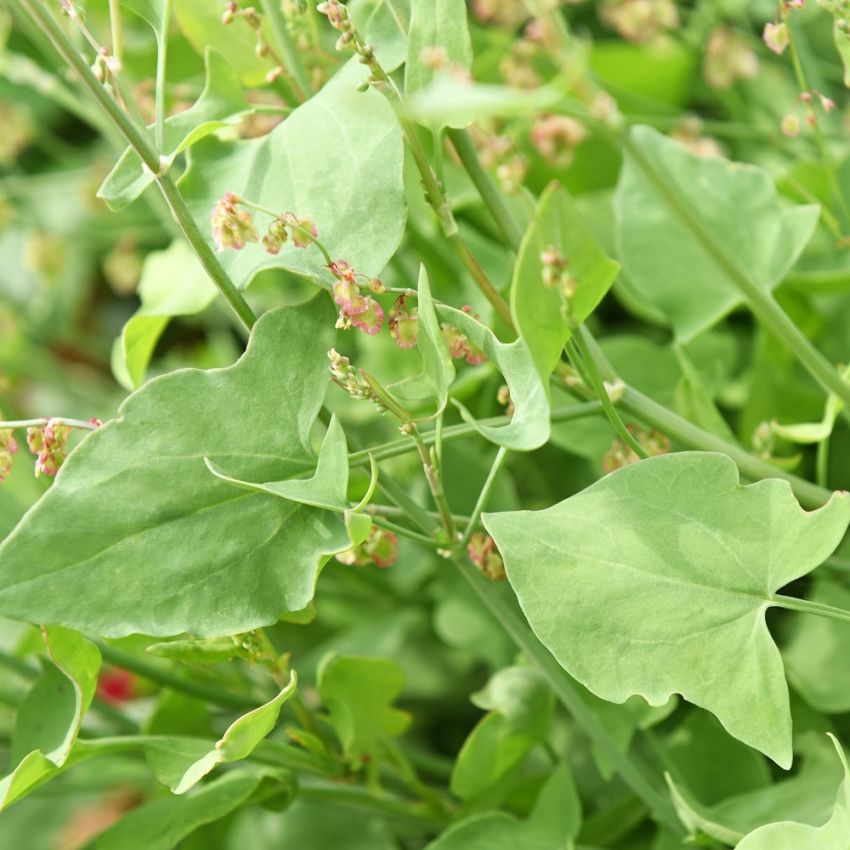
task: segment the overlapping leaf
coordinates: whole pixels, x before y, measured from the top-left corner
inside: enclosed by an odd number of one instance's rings
[[[408,50],[405,71],[405,92],[409,95],[424,88],[434,79],[434,63],[426,61],[426,52],[433,48],[441,52],[441,61],[450,65],[454,69],[468,70],[472,61],[472,46],[468,26],[468,13],[464,0],[413,0],[411,20],[408,35]]]
[[[256,325],[246,355],[232,367],[210,371],[182,370],[155,380],[127,399],[117,418],[91,434],[74,450],[51,488],[0,547],[0,611],[13,618],[70,625],[112,636],[138,632],[161,636],[188,632],[201,636],[239,633],[275,621],[282,612],[303,609],[312,597],[317,573],[328,556],[350,545],[343,519],[337,514],[260,493],[241,491],[211,475],[205,464],[205,456],[244,479],[283,479],[307,472],[316,464],[308,436],[327,387],[326,354],[334,339],[334,312],[326,299],[267,313]]]
[[[600,697],[619,703],[638,693],[652,705],[662,705],[674,692],[714,713],[731,734],[788,768],[791,762],[791,720],[782,660],[763,619],[778,589],[819,565],[837,545],[850,523],[850,495],[837,493],[823,508],[807,514],[798,506],[787,483],[773,478],[741,487],[735,465],[726,455],[689,452],[657,457],[621,469],[574,496],[544,511],[485,514],[484,521],[504,557],[508,576],[532,628],[568,672]]]

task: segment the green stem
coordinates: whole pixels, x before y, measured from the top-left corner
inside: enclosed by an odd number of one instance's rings
[[[407,427],[419,453],[425,475],[427,480],[444,529],[451,543],[457,540],[457,531],[443,486],[441,472],[437,463],[436,453],[426,445],[415,423],[409,422]]]
[[[734,461],[743,477],[753,481],[770,478],[780,478],[788,481],[795,495],[803,506],[813,508],[822,506],[832,496],[831,492],[754,456],[735,444],[730,443],[694,425],[631,387],[627,387],[618,403],[623,411],[649,425],[684,446],[701,451],[714,451],[724,453]]]
[[[89,421],[63,417],[53,417],[51,418],[44,417],[31,419],[0,421],[0,430],[15,429],[45,426],[48,422],[73,428],[85,430],[96,430],[99,426]]]
[[[683,828],[669,800],[613,740],[597,715],[581,695],[580,685],[567,674],[547,649],[534,635],[515,606],[509,603],[496,584],[483,577],[467,558],[458,558],[456,563],[461,573],[484,605],[499,622],[518,647],[545,675],[557,698],[606,758],[624,782],[666,828],[678,836],[685,834]]]
[[[276,49],[283,59],[287,71],[296,84],[295,93],[302,102],[310,96],[311,86],[309,75],[290,36],[286,21],[280,8],[280,0],[260,0],[260,5],[266,18],[270,23]]]
[[[850,388],[834,367],[803,334],[777,303],[771,294],[752,279],[735,258],[691,209],[668,179],[631,139],[627,134],[616,137],[636,164],[707,253],[744,295],[752,311],[777,339],[787,345],[800,362],[827,392],[832,391],[845,402],[845,411],[850,410]]]
[[[611,400],[599,371],[593,354],[585,342],[579,328],[568,342],[568,349],[573,352],[572,357],[574,364],[580,373],[584,370],[591,386],[600,401],[608,419],[617,434],[630,449],[641,459],[647,458],[648,454],[623,423]]]
[[[107,116],[138,155],[153,175],[181,230],[219,291],[246,327],[250,329],[255,320],[254,313],[226,273],[210,247],[203,238],[181,194],[168,174],[162,173],[163,163],[147,138],[100,83],[53,16],[36,0],[11,0],[23,8],[27,14],[46,34],[63,60],[70,66]]]
[[[171,15],[171,0],[161,0],[161,12],[163,20],[163,30],[159,33],[158,43],[155,85],[155,138],[156,148],[160,153],[164,153],[164,143],[166,104],[166,95],[165,90],[166,82],[168,40],[168,34]]]
[[[157,684],[224,708],[240,711],[257,707],[257,701],[248,695],[233,693],[211,685],[185,679],[157,666],[105,643],[99,640],[93,639],[104,659],[111,664],[120,667]]]
[[[482,488],[462,538],[458,544],[457,548],[461,553],[465,551],[471,537],[479,523],[481,514],[486,507],[499,474],[508,458],[509,450],[504,447],[500,447],[494,460],[487,478]]]
[[[844,623],[850,623],[850,612],[830,605],[809,600],[786,596],[777,594],[771,597],[771,601],[775,606],[798,612],[812,614]]]
[[[396,504],[403,514],[416,524],[427,535],[433,535],[438,524],[431,515],[408,495],[407,491],[386,474],[382,472],[378,484],[379,488]]]
[[[374,524],[396,534],[432,548],[438,545],[432,538],[399,525],[374,513],[371,517]]]
[[[505,202],[494,180],[481,164],[477,151],[466,129],[453,129],[449,128],[447,134],[461,162],[479,193],[483,201],[509,245],[517,253],[523,237],[523,230],[510,208]]]
[[[349,464],[360,465],[367,463],[370,452],[379,461],[408,453],[414,448],[408,439],[399,439],[370,449],[352,452],[349,456]],[[550,422],[565,422],[597,415],[603,412],[601,404],[595,400],[554,408],[550,416]],[[442,442],[451,442],[468,437],[474,437],[480,434],[476,426],[465,423],[442,428]],[[496,427],[510,423],[511,417],[499,416],[478,420],[478,424]],[[421,432],[422,439],[428,445],[436,444],[437,431]]]
[[[118,62],[121,67],[123,64],[123,58],[124,48],[123,33],[120,4],[120,0],[109,0],[109,11],[112,53],[114,57]]]

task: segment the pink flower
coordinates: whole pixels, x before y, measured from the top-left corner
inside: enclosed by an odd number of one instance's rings
[[[213,237],[219,252],[229,249],[239,250],[244,247],[247,242],[256,242],[258,238],[251,213],[246,210],[239,209],[239,198],[228,191],[219,201],[214,208],[211,215],[211,224]]]
[[[763,35],[763,39],[767,47],[778,55],[781,55],[789,44],[789,35],[787,26],[785,22],[778,23],[770,22],[765,25]]]
[[[383,325],[384,319],[384,313],[383,309],[377,301],[366,295],[366,309],[359,313],[350,317],[352,325],[363,331],[369,335],[376,335],[380,330]]]

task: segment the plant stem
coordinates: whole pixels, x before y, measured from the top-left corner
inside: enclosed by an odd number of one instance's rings
[[[454,542],[457,538],[457,531],[451,511],[443,487],[441,471],[437,463],[436,453],[430,450],[423,440],[418,428],[415,423],[411,421],[407,425],[411,437],[416,445],[431,492],[449,541]]]
[[[707,253],[744,295],[752,311],[774,336],[791,350],[800,362],[827,392],[832,391],[845,403],[845,413],[850,407],[850,387],[835,368],[803,334],[777,303],[771,294],[752,279],[735,258],[691,209],[668,179],[631,139],[626,133],[616,137],[636,164]]]
[[[833,493],[752,455],[740,447],[699,428],[628,385],[618,403],[623,411],[647,424],[687,447],[701,451],[714,451],[724,453],[734,461],[743,477],[752,481],[770,478],[780,478],[788,481],[797,499],[804,507],[815,508],[824,505]]]
[[[804,599],[777,594],[771,597],[771,601],[775,606],[798,612],[812,614],[844,623],[850,623],[850,612],[830,605]]]
[[[408,439],[399,439],[370,449],[352,452],[349,456],[349,464],[360,465],[367,463],[370,452],[379,461],[408,453],[414,448]],[[597,401],[588,401],[556,408],[551,411],[550,422],[564,422],[596,415],[603,412],[601,404]],[[442,442],[478,436],[479,432],[475,426],[465,423],[442,428]],[[511,423],[511,417],[499,416],[478,420],[479,425],[499,426]],[[420,432],[423,441],[428,445],[436,443],[436,431]]]
[[[242,295],[230,279],[213,252],[202,236],[181,194],[168,174],[162,172],[163,164],[146,137],[97,79],[53,16],[37,0],[11,0],[19,4],[48,37],[61,57],[74,71],[109,119],[117,128],[153,175],[181,230],[219,291],[245,326],[250,329],[255,320],[254,314]]]
[[[250,696],[230,692],[214,686],[185,679],[135,656],[99,640],[90,638],[97,646],[105,660],[111,664],[125,669],[160,685],[224,708],[240,711],[257,708],[257,701]]]
[[[109,11],[111,38],[112,54],[119,64],[119,66],[123,66],[123,34],[120,4],[120,0],[109,0]]]
[[[371,517],[374,524],[398,535],[412,540],[418,543],[432,548],[438,545],[432,538],[399,525],[378,515],[372,514]]]
[[[280,0],[260,0],[260,5],[264,14],[270,23],[277,51],[283,59],[287,71],[292,79],[296,83],[295,94],[302,102],[310,96],[312,89],[309,76],[296,47],[291,38],[280,5]]]
[[[408,515],[401,509],[395,506],[372,504],[367,508],[366,512],[373,516],[403,518]],[[467,515],[453,513],[452,515],[456,525],[461,525],[466,526],[470,521],[471,517]],[[439,520],[439,515],[436,511],[430,512],[425,513],[435,520]]]
[[[586,372],[590,385],[600,401],[608,419],[614,430],[627,446],[641,459],[647,458],[648,454],[625,425],[613,405],[597,366],[593,353],[586,344],[578,328],[568,343],[568,350],[572,351],[572,358],[576,367],[579,372]]]
[[[448,128],[447,134],[462,164],[503,235],[514,252],[518,252],[523,236],[523,230],[510,208],[505,202],[494,180],[482,165],[468,132],[464,129],[456,129]]]
[[[669,800],[614,741],[593,710],[581,695],[580,686],[571,678],[529,628],[520,612],[502,594],[497,585],[483,577],[467,558],[458,558],[455,562],[463,576],[484,605],[499,622],[518,647],[544,674],[558,699],[596,746],[600,749],[624,782],[666,828],[678,836],[683,836],[684,830]]]
[[[457,547],[459,552],[464,552],[472,535],[479,523],[481,514],[485,509],[499,474],[507,459],[510,450],[500,446],[486,480],[482,488],[464,533]]]
[[[91,422],[77,419],[61,417],[43,417],[40,418],[17,420],[0,421],[0,430],[36,427],[44,427],[49,421],[55,424],[83,430],[96,430],[100,425]]]
[[[166,96],[165,92],[167,64],[168,34],[171,15],[171,0],[161,0],[161,12],[163,20],[163,28],[158,39],[158,43],[155,84],[155,132],[156,148],[160,153],[164,153],[164,134],[166,107]]]

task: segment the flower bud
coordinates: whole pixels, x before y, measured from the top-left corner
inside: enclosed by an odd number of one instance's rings
[[[243,248],[247,242],[256,242],[258,237],[250,211],[238,209],[239,199],[233,193],[227,192],[219,201],[214,208],[211,215],[211,222],[213,237],[219,252],[229,249],[237,250]]]
[[[262,243],[264,248],[267,253],[274,255],[278,254],[282,245],[286,243],[288,236],[286,224],[284,220],[280,218],[276,218],[269,226],[267,233],[263,236]]]
[[[27,428],[27,442],[30,449],[36,455],[35,470],[36,478],[42,473],[49,476],[55,476],[65,459],[67,448],[67,441],[70,431],[70,427],[59,423],[55,419],[51,419],[43,426]]]
[[[291,234],[293,245],[298,248],[305,248],[309,246],[313,240],[318,237],[318,232],[315,224],[310,218],[299,218],[292,213],[285,213],[283,217],[287,224],[291,226]]]
[[[785,136],[793,138],[799,134],[800,130],[800,121],[797,115],[793,114],[787,114],[782,118],[781,125],[781,131]]]

